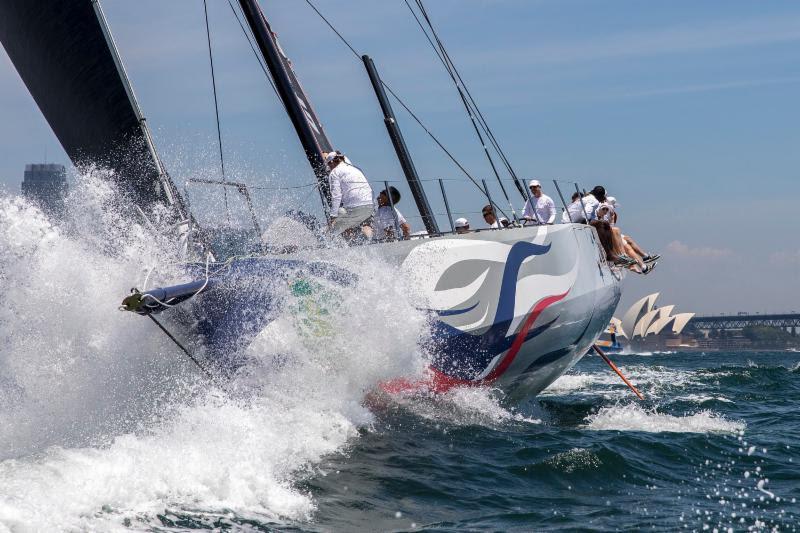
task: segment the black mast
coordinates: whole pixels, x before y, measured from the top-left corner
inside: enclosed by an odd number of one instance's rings
[[[401,166],[405,175],[426,229],[429,235],[434,235],[439,233],[438,225],[429,204],[415,167],[411,158],[380,78],[373,61],[369,56],[363,54],[362,59],[366,67],[369,77],[374,89],[384,116],[384,121]]]
[[[287,111],[311,166],[316,176],[325,211],[330,207],[330,194],[327,177],[327,171],[324,164],[323,152],[332,152],[333,148],[323,130],[321,125],[292,68],[291,63],[278,44],[277,40],[256,0],[239,0],[240,5],[275,84],[278,93]]]

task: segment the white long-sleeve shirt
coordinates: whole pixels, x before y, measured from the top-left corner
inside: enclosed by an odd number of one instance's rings
[[[582,222],[586,220],[586,214],[579,198],[567,206],[567,210],[562,215],[562,222],[565,223],[574,222],[572,223]]]
[[[585,206],[586,216],[587,220],[591,221],[596,219],[596,211],[600,203],[593,194],[588,194],[582,198],[583,204]]]
[[[341,206],[346,209],[373,204],[373,191],[362,171],[354,166],[345,162],[341,162],[328,175],[331,194],[331,216],[336,217]]]
[[[555,204],[551,198],[545,194],[541,194],[538,198],[532,196],[526,203],[523,210],[523,218],[527,218],[535,221],[540,224],[550,224],[554,223],[556,214]]]

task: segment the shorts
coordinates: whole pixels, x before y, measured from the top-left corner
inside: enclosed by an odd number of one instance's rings
[[[368,223],[373,214],[373,206],[370,204],[358,206],[347,208],[340,208],[333,224],[332,232],[337,235],[349,229],[356,228]]]

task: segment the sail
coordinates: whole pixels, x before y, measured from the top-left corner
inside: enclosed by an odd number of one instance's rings
[[[68,156],[77,166],[95,164],[113,171],[113,179],[130,194],[139,205],[145,206],[157,201],[173,205],[184,215],[180,200],[171,182],[164,174],[112,40],[97,0],[0,0],[0,40],[16,69]]]
[[[314,110],[293,69],[291,62],[278,43],[276,35],[272,30],[256,0],[240,0],[240,5],[261,52],[279,95],[295,128],[308,160],[316,176],[323,202],[323,206],[326,210],[330,203],[330,195],[327,178],[327,171],[324,165],[323,152],[329,152],[333,149]]]

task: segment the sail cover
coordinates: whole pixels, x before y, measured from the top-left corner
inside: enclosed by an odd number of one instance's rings
[[[155,151],[151,150],[147,131],[96,0],[0,0],[0,40],[20,76],[69,157],[77,166],[95,164],[113,171],[113,179],[143,206],[158,201],[172,204],[177,199],[171,183],[161,172]]]

